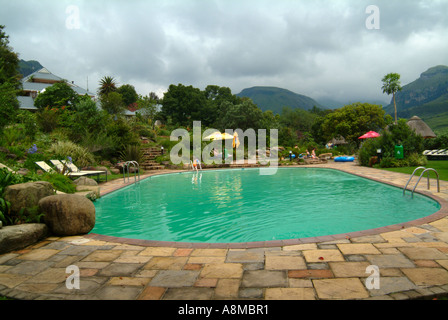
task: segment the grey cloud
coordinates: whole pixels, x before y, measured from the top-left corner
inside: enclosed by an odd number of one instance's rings
[[[10,37],[11,44],[23,59],[38,60],[53,72],[63,77],[68,77],[82,84],[88,75],[91,89],[103,75],[115,76],[122,83],[137,82],[142,94],[178,83],[204,88],[208,83],[230,87],[235,94],[244,88],[256,85],[275,85],[303,94],[358,99],[358,97],[390,99],[382,96],[380,80],[387,72],[397,72],[403,75],[402,79],[412,81],[428,68],[437,64],[448,64],[446,38],[448,23],[443,15],[448,11],[448,1],[426,0],[391,1],[387,0],[315,0],[311,1],[267,0],[108,0],[81,1],[39,0],[0,1],[0,19]],[[366,7],[371,4],[377,5],[380,10],[381,30],[366,30]],[[80,29],[72,30],[66,27],[67,9],[71,4],[79,9]]]

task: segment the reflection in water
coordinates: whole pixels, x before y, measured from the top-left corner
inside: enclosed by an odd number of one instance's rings
[[[129,209],[133,209],[137,208],[141,206],[141,190],[139,182],[138,184],[136,183],[131,186],[124,191],[123,200],[123,204],[124,208]]]
[[[192,178],[192,184],[195,185],[200,185],[202,178],[202,172],[194,172]]]

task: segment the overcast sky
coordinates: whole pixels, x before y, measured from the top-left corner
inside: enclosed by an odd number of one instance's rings
[[[170,84],[192,85],[202,90],[209,84],[229,87],[235,95],[245,88],[256,86],[276,86],[317,99],[328,98],[351,102],[373,100],[390,101],[390,97],[381,92],[381,79],[386,73],[395,72],[400,74],[403,85],[413,81],[429,68],[438,65],[448,65],[448,0],[215,0],[67,0],[0,0],[0,24],[5,25],[5,31],[10,37],[10,44],[21,59],[38,61],[53,73],[86,88],[96,93],[101,77],[113,76],[119,84],[132,84],[142,96],[156,91],[160,97]],[[372,4],[379,10],[365,10]]]

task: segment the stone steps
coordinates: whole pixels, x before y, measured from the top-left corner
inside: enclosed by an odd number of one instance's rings
[[[142,148],[142,150],[143,158],[141,163],[140,166],[143,170],[160,170],[164,169],[164,166],[162,166],[157,162],[154,159],[159,156],[162,155],[161,150],[159,147],[150,147],[148,148]]]

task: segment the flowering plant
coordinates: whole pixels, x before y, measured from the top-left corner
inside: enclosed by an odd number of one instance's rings
[[[33,154],[37,152],[37,148],[36,144],[33,144],[33,146],[27,150],[28,154]]]

